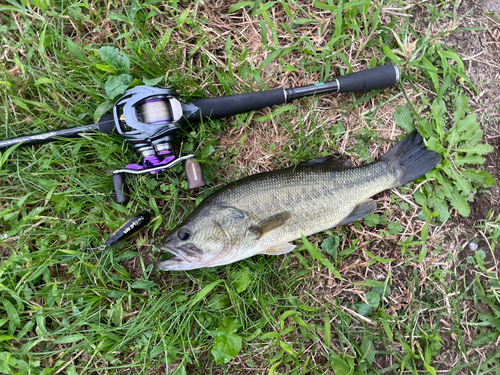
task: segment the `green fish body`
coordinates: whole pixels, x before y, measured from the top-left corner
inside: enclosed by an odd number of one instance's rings
[[[341,168],[333,157],[323,157],[288,168],[249,176],[225,186],[203,201],[162,243],[161,249],[174,254],[172,258],[155,264],[156,268],[162,270],[187,270],[229,264],[259,254],[277,255],[289,252],[295,247],[290,241],[358,220],[375,210],[377,205],[370,197],[384,190],[400,186],[421,176],[434,168],[441,159],[435,151],[426,150],[421,136],[415,130],[374,163],[354,168]]]

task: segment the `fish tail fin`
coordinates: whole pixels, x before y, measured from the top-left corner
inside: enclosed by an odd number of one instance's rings
[[[402,167],[404,174],[399,184],[397,185],[403,185],[418,178],[431,170],[440,162],[441,158],[437,152],[426,149],[422,136],[415,129],[380,158],[381,161],[385,161],[398,163]]]

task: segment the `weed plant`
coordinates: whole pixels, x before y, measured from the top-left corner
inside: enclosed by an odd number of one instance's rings
[[[197,98],[303,85],[383,64],[397,64],[403,73],[400,85],[390,90],[303,99],[296,103],[201,124],[179,136],[176,152],[195,153],[202,162],[208,187],[188,192],[181,166],[155,176],[145,175],[128,180],[133,199],[124,207],[112,201],[111,171],[137,161],[137,156],[119,136],[95,134],[24,148],[11,148],[0,155],[0,374],[207,374],[211,373],[290,374],[466,373],[500,373],[498,342],[500,330],[498,271],[485,260],[488,251],[493,252],[498,240],[498,218],[487,218],[482,229],[488,241],[464,265],[478,274],[468,283],[454,271],[458,255],[444,229],[460,216],[468,217],[475,193],[496,183],[481,166],[491,147],[482,143],[483,133],[467,97],[475,94],[461,59],[445,42],[450,33],[460,31],[454,2],[384,1],[379,0],[306,2],[292,0],[231,2],[217,1],[94,1],[8,0],[0,6],[0,27],[3,49],[0,76],[1,139],[95,122],[127,88],[141,84],[174,87],[185,102]],[[362,221],[299,241],[297,251],[280,257],[257,256],[228,266],[184,272],[156,273],[151,263],[160,257],[158,241],[207,196],[224,183],[252,173],[280,168],[330,153],[345,153],[357,164],[375,160],[397,140],[417,126],[429,147],[442,154],[443,163],[413,184],[379,195],[379,209]],[[125,243],[103,250],[104,241],[129,217],[148,207],[154,216],[147,230]]]

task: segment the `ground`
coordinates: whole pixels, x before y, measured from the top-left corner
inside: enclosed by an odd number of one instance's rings
[[[62,251],[56,254],[63,260],[54,262],[33,289],[43,288],[50,278],[54,293],[77,280],[78,288],[67,288],[61,315],[74,318],[73,302],[87,297],[88,310],[101,309],[102,317],[88,316],[93,325],[88,334],[96,332],[95,327],[104,327],[94,343],[106,343],[105,336],[122,341],[115,353],[94,360],[96,367],[108,366],[111,360],[120,359],[129,364],[135,361],[134,355],[145,352],[144,363],[151,363],[161,357],[149,358],[141,340],[153,345],[166,341],[162,331],[157,341],[147,339],[160,328],[175,338],[167,344],[177,351],[169,368],[174,369],[187,357],[187,374],[203,373],[205,363],[213,373],[240,374],[268,373],[272,364],[271,358],[281,350],[278,343],[260,339],[261,333],[246,341],[255,320],[268,319],[265,329],[273,333],[297,326],[281,339],[298,351],[304,349],[300,359],[327,366],[329,353],[345,354],[344,359],[361,355],[358,346],[365,332],[375,333],[382,321],[397,325],[396,331],[416,349],[423,335],[433,331],[435,323],[444,347],[433,358],[433,364],[441,374],[463,363],[463,352],[455,349],[462,341],[473,359],[484,360],[491,353],[471,345],[479,333],[476,312],[489,313],[492,309],[476,298],[474,287],[468,288],[463,298],[454,298],[477,279],[486,284],[486,276],[468,263],[478,249],[485,250],[485,266],[499,274],[500,247],[490,250],[483,226],[485,219],[493,220],[500,215],[500,191],[498,186],[479,191],[471,205],[471,215],[465,218],[453,211],[446,223],[429,226],[428,254],[420,261],[403,254],[400,240],[413,233],[418,239],[427,221],[419,217],[421,207],[414,204],[412,186],[377,194],[378,214],[390,211],[388,220],[403,223],[405,234],[379,235],[384,226],[350,225],[310,239],[317,246],[329,235],[341,237],[339,249],[347,250],[356,239],[358,246],[355,251],[335,264],[343,280],[317,262],[315,267],[304,267],[302,256],[314,264],[306,250],[274,258],[256,257],[237,266],[189,273],[149,273],[146,269],[160,256],[155,247],[168,230],[165,220],[154,235],[148,229],[132,239],[123,247],[142,254],[117,263],[109,260],[110,254],[122,256],[120,248],[97,251],[98,247],[80,252],[81,242],[64,247],[66,242],[87,236],[98,245],[110,236],[112,219],[126,216],[126,212],[101,201],[61,215],[67,220],[81,210],[95,223],[85,227],[86,233],[74,231],[72,236],[47,235]],[[311,108],[312,100],[299,101],[286,130],[275,118],[259,121],[227,119],[212,133],[214,152],[211,159],[221,161],[210,189],[249,174],[285,167],[302,159],[310,134],[323,141],[315,143],[317,155],[323,152],[355,155],[353,165],[378,159],[403,132],[394,122],[394,104],[407,105],[401,95],[391,103],[383,102],[392,96],[382,91],[374,98],[343,109],[355,96],[329,95],[314,102],[317,107]],[[457,27],[462,30],[451,33],[446,42],[463,58],[469,78],[478,91],[463,85],[484,132],[484,142],[494,147],[486,157],[485,169],[500,183],[500,84],[500,0],[459,1],[448,4],[454,18],[442,17],[448,23],[434,26],[433,33]],[[197,95],[222,94],[220,78],[202,72],[203,53],[221,71],[227,71],[228,62],[237,62],[244,46],[257,65],[269,56],[270,50],[262,48],[263,24],[249,16],[250,10],[228,12],[234,1],[207,0],[197,3],[190,13],[205,12],[210,22],[199,24],[210,42],[194,48],[199,35],[189,36],[189,26],[182,33],[175,30],[169,43],[179,45],[189,63],[174,66],[183,74],[196,76]],[[243,91],[298,86],[321,80],[319,71],[307,71],[307,55],[301,51],[290,57],[290,64],[300,63],[300,68],[284,71],[281,62],[274,62],[262,70],[262,76],[268,79],[251,87],[243,81],[233,85]],[[227,316],[247,322],[248,332],[237,331],[246,340],[244,350],[226,365],[215,366],[210,352],[219,321]],[[24,256],[9,272],[28,270],[36,274],[44,263],[24,260],[47,244],[36,242],[39,230],[51,226],[38,217],[36,224],[0,244],[0,258],[6,261],[12,254],[11,244],[24,236],[29,237],[22,249]],[[203,191],[180,191],[178,206],[163,198],[169,191],[152,188],[151,200],[140,202],[143,206],[157,204],[159,216],[184,215]],[[391,279],[391,290],[375,317],[358,315],[355,307],[367,294],[366,280],[382,282]],[[331,33],[331,12],[314,9],[314,20],[295,24],[319,51],[325,46],[325,33]],[[107,18],[100,29],[89,26],[83,39],[74,38],[77,43],[113,44],[121,29]],[[383,336],[376,346],[375,369],[387,369],[396,362],[394,353],[405,354],[402,347]],[[59,349],[65,360],[83,366],[94,358],[87,352],[73,350],[71,342],[62,340]],[[234,293],[234,273],[259,267],[253,275],[258,280],[242,294]],[[418,33],[425,34],[429,9],[414,1],[411,16]],[[191,307],[184,296],[193,296],[214,280],[225,281],[226,289],[221,284],[197,306]],[[306,308],[301,316],[311,325],[303,331],[292,315],[280,322],[280,316],[289,309],[299,309]],[[148,181],[159,185],[183,181],[183,172],[176,171]],[[360,69],[356,53],[363,41],[354,40],[347,57],[355,70]],[[330,314],[332,329],[331,347],[326,349],[324,325],[325,310]],[[174,18],[152,18],[152,24],[159,23],[159,30],[177,27]],[[65,329],[56,316],[50,328],[55,337],[66,337]],[[331,142],[330,132],[338,122],[345,133],[337,142]],[[22,290],[31,305],[28,282],[22,279],[10,289]],[[53,206],[49,194],[42,194],[26,211],[43,202]],[[272,23],[287,22],[285,11],[276,11]],[[41,306],[51,299],[45,290],[34,302]],[[373,128],[362,114],[373,110],[372,117],[379,122]],[[411,209],[398,209],[392,200],[409,202]],[[290,36],[280,30],[279,43],[287,45]],[[332,70],[345,69],[345,62],[332,61]],[[21,311],[23,323],[32,320],[31,311]],[[431,99],[435,95],[421,78],[422,88]],[[0,182],[0,186],[12,184],[17,177],[13,175]],[[456,317],[463,314],[459,323],[462,337],[457,338]],[[150,373],[165,373],[165,365],[160,364]],[[228,299],[227,304],[212,302],[215,296]],[[373,262],[368,250],[377,257],[391,262]],[[9,207],[9,202],[0,202],[0,211]],[[273,110],[265,110],[254,116],[269,115]],[[136,283],[152,282],[142,290]],[[91,298],[93,293],[103,297],[102,302]],[[159,69],[169,80],[172,71],[166,71]],[[77,249],[83,260],[72,258]],[[470,370],[462,369],[455,374],[470,374]],[[437,270],[443,270],[443,277],[437,280]],[[120,297],[127,288],[131,297]],[[189,350],[196,354],[196,365],[190,355]],[[362,52],[370,59],[370,47]],[[231,49],[226,43],[230,36],[233,42]],[[21,74],[19,67],[8,74]],[[200,137],[193,142],[211,142]],[[49,354],[49,364],[54,365],[53,355]],[[15,190],[11,195],[17,200],[20,196]],[[275,35],[267,28],[269,40]],[[362,140],[364,147],[354,148]],[[86,216],[78,222],[86,225]],[[156,325],[157,319],[168,323]],[[392,90],[409,89],[409,85]],[[220,83],[215,89],[211,81]],[[38,331],[29,333],[36,338]],[[10,57],[7,47],[4,56]]]
[[[475,111],[478,115],[485,133],[484,141],[494,147],[494,151],[486,156],[485,168],[493,176],[496,181],[500,183],[500,165],[498,161],[500,157],[500,86],[498,82],[500,75],[500,25],[498,16],[500,11],[500,1],[472,1],[468,0],[462,2],[459,8],[459,17],[462,17],[461,27],[480,27],[480,30],[468,30],[453,34],[450,38],[450,45],[460,54],[466,65],[468,75],[480,94],[471,96]],[[500,211],[500,186],[496,185],[487,191],[477,194],[474,201],[471,205],[471,215],[467,218],[457,218],[455,227],[452,227],[452,232],[464,243],[471,241],[477,242],[480,248],[488,248],[478,226],[488,217],[496,217]],[[500,246],[487,252],[486,261],[497,268],[500,261]],[[460,254],[455,272],[461,272],[459,265],[465,261],[466,257],[471,255],[475,252],[469,247],[465,245],[465,251]],[[474,278],[474,274],[470,272],[465,276],[468,283]]]

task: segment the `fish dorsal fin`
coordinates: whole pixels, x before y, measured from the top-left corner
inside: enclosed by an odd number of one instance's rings
[[[260,253],[260,254],[271,255],[278,255],[287,253],[292,251],[296,246],[290,243],[281,243],[272,246]]]
[[[300,163],[298,166],[307,166],[320,165],[327,166],[333,169],[337,169],[339,170],[344,169],[351,168],[351,160],[347,156],[343,155],[336,156],[331,155],[320,157]]]
[[[264,219],[254,226],[249,227],[249,232],[253,233],[256,237],[256,239],[260,239],[263,235],[279,227],[287,222],[291,217],[291,212],[286,211],[271,216],[265,219]]]
[[[354,207],[354,208],[347,217],[344,218],[338,225],[338,226],[353,222],[358,220],[364,217],[375,210],[377,206],[377,204],[373,199],[369,199],[363,202]]]

